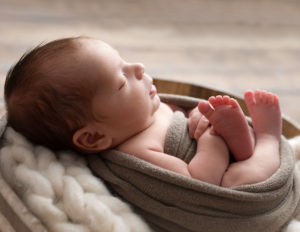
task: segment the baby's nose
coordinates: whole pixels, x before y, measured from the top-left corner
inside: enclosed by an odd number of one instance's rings
[[[144,75],[145,71],[145,67],[144,64],[140,63],[136,63],[132,64],[134,65],[135,74],[137,79],[142,79]]]

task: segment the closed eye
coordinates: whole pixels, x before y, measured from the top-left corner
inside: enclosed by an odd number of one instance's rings
[[[125,86],[126,82],[127,81],[124,81],[119,88],[120,91],[124,86]]]

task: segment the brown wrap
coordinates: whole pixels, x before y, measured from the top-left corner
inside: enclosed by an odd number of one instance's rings
[[[189,178],[161,168],[131,155],[114,150],[110,150],[97,155],[88,155],[89,164],[93,171],[102,179],[121,197],[133,205],[138,213],[143,216],[156,232],[162,232],[254,232],[280,232],[290,220],[300,214],[299,203],[300,194],[298,169],[294,169],[294,154],[286,139],[282,136],[280,150],[281,164],[277,172],[264,182],[232,188],[225,188],[205,183],[195,179]],[[197,105],[197,100],[188,97],[164,96],[162,100],[188,108]],[[185,139],[182,133],[186,133],[186,127],[177,127],[184,130],[178,132],[179,136],[173,136],[175,140],[167,139],[166,145],[174,148]],[[171,126],[177,124],[173,122]]]

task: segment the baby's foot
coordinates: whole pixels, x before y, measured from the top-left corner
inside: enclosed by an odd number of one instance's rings
[[[251,117],[255,135],[256,137],[256,141],[254,153],[248,160],[242,161],[244,166],[248,167],[248,171],[243,175],[247,177],[251,177],[249,183],[254,183],[262,181],[271,176],[280,166],[280,155],[279,150],[280,138],[282,127],[282,121],[278,97],[275,95],[265,91],[258,90],[254,91],[249,91],[245,92],[244,97]]]
[[[216,132],[224,139],[233,155],[237,161],[245,160],[252,155],[254,148],[254,137],[243,112],[236,100],[227,96],[219,96],[215,97],[209,97],[209,103],[204,101],[199,103],[198,108],[201,113],[209,120],[213,127]]]
[[[275,137],[275,139],[279,141],[281,133],[282,127],[282,121],[279,103],[278,97],[275,95],[265,91],[257,90],[255,91],[249,91],[245,92],[244,97],[251,117],[254,130],[257,138],[260,136],[271,136]]]

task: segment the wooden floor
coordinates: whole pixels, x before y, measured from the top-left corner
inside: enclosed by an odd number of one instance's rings
[[[25,51],[42,42],[62,37],[86,35],[101,39],[109,43],[119,50],[125,60],[143,62],[148,73],[153,76],[178,81],[190,82],[224,90],[241,95],[246,89],[265,89],[276,93],[280,96],[283,113],[300,122],[300,2],[289,0],[245,0],[241,1],[231,0],[123,0],[90,0],[86,1],[74,0],[54,0],[50,1],[26,0],[0,0],[0,79],[2,85],[8,69]]]

